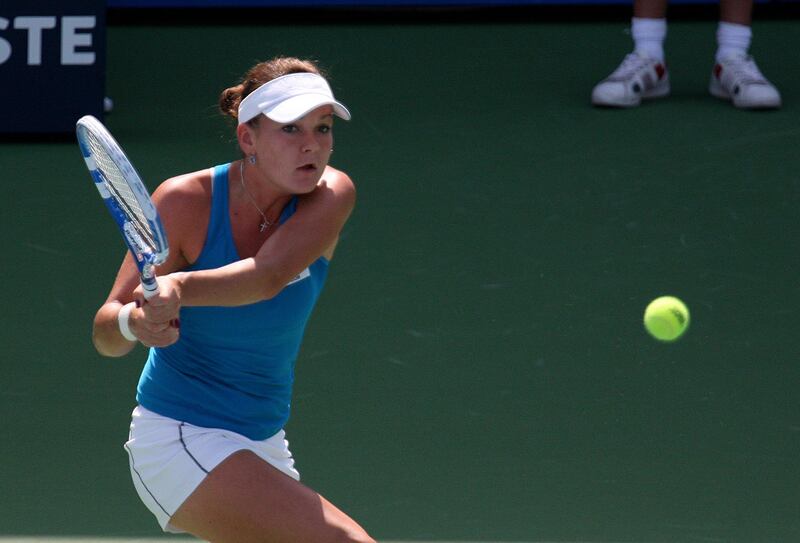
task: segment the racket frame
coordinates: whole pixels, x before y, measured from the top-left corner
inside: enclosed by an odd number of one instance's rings
[[[161,264],[167,259],[169,251],[167,239],[158,212],[141,178],[117,142],[101,122],[90,114],[79,119],[76,125],[76,135],[82,155],[96,187],[108,210],[118,227],[138,269],[145,297],[150,298],[158,294],[158,284],[156,280],[155,267]],[[123,198],[118,198],[112,183],[107,179],[106,174],[98,165],[88,141],[88,133],[97,140],[120,171],[141,210],[149,232],[142,232],[135,221],[129,220],[129,212]],[[152,237],[152,248],[144,237]]]

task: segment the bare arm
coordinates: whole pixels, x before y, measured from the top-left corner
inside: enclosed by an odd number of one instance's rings
[[[254,257],[241,260],[216,269],[187,272],[177,271],[183,269],[199,255],[205,239],[206,228],[198,228],[199,217],[208,217],[210,209],[210,193],[200,172],[165,182],[153,195],[162,217],[170,246],[170,257],[157,271],[160,294],[130,311],[130,329],[144,345],[166,346],[178,340],[178,329],[171,325],[177,318],[180,306],[232,306],[248,304],[275,297],[288,282],[322,255],[330,256],[343,226],[351,213],[355,202],[355,189],[347,174],[330,168],[319,186],[310,194],[302,197],[296,213],[269,237]],[[118,275],[106,301],[96,314],[93,329],[93,341],[98,352],[107,356],[123,356],[133,349],[135,342],[128,341],[120,334],[117,319],[120,309],[133,300],[143,301],[136,268],[129,254],[122,263]]]
[[[106,300],[95,315],[92,337],[95,347],[100,354],[113,357],[122,356],[130,352],[136,343],[125,339],[120,332],[118,324],[118,314],[124,305],[138,299],[141,303],[130,311],[129,326],[142,343],[149,346],[166,346],[178,340],[178,330],[175,325],[180,305],[178,293],[171,282],[159,277],[160,294],[142,304],[142,296],[136,296],[135,291],[139,284],[139,275],[131,255],[127,253],[120,267],[115,281]],[[207,216],[210,203],[210,193],[203,181],[204,171],[166,181],[154,192],[153,199],[159,210],[168,238],[170,253],[166,262],[157,268],[156,273],[160,276],[184,268],[197,253],[205,235],[205,229],[198,227],[199,217]],[[192,217],[193,221],[187,221],[185,217]],[[187,248],[190,255],[187,259]]]
[[[254,257],[241,260],[216,269],[175,273],[169,276],[175,281],[182,305],[193,306],[235,306],[253,303],[274,297],[298,274],[335,245],[341,230],[351,213],[355,203],[355,188],[348,176],[342,172],[329,168],[318,187],[310,194],[302,197],[296,213],[269,237]]]

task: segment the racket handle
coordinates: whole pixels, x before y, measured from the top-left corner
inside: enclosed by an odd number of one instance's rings
[[[158,283],[154,274],[153,274],[148,278],[142,277],[142,281],[143,293],[146,301],[155,296],[159,293],[159,288]],[[170,325],[174,328],[180,328],[180,319],[174,319],[170,321]]]
[[[141,281],[143,289],[143,293],[146,300],[150,299],[159,294],[159,287],[155,275],[152,275],[148,278],[142,277]]]

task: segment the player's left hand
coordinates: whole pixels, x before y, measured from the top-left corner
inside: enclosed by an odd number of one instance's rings
[[[156,277],[159,289],[158,294],[148,299],[145,298],[142,286],[138,285],[133,293],[135,301],[142,310],[148,329],[155,331],[163,331],[170,328],[179,328],[180,294],[180,287],[178,282],[168,275]],[[178,340],[176,336],[173,341]]]

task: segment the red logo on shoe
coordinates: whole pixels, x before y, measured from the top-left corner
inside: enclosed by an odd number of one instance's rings
[[[715,64],[713,71],[714,74],[717,79],[719,79],[721,75],[722,70],[722,66],[719,64]]]
[[[657,64],[655,67],[655,70],[659,79],[662,79],[666,71],[665,67],[661,64]]]

